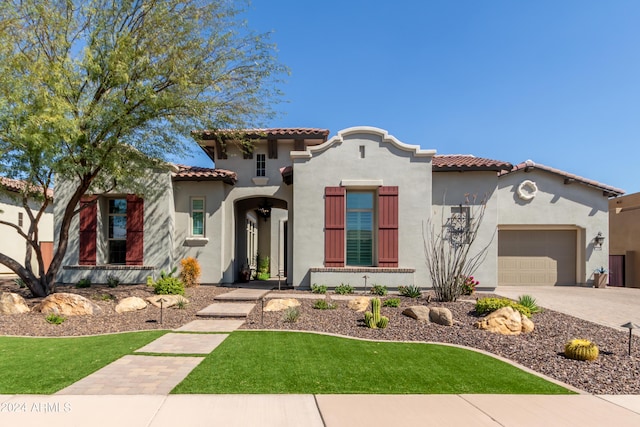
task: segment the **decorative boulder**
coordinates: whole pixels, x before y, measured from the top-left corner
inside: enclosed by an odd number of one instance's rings
[[[98,306],[86,298],[76,294],[66,293],[55,293],[46,297],[41,303],[34,307],[34,311],[39,311],[46,315],[52,314],[68,316],[81,315],[93,315],[100,314],[103,310]]]
[[[402,314],[413,318],[419,321],[426,322],[430,322],[430,317],[429,315],[430,311],[429,307],[423,306],[412,306],[403,310]]]
[[[0,314],[19,314],[29,312],[30,310],[25,301],[23,297],[15,293],[3,292],[0,296]]]
[[[528,333],[533,331],[534,329],[534,324],[529,318],[525,316],[521,316],[522,324],[522,332],[524,333]]]
[[[503,307],[491,313],[479,321],[474,324],[480,329],[487,330],[491,332],[498,333],[505,335],[516,335],[533,329],[533,323],[519,312],[511,307]],[[523,319],[527,319],[524,322],[525,326],[523,326]]]
[[[429,312],[429,318],[431,322],[441,325],[448,326],[453,326],[453,319],[451,311],[445,307],[432,307]]]
[[[129,312],[147,308],[147,304],[142,298],[136,297],[128,297],[123,299],[119,302],[115,308],[115,311],[118,313]]]
[[[294,298],[290,298],[286,299],[270,299],[264,308],[264,312],[272,312],[283,311],[287,309],[287,308],[300,306],[300,302]]]
[[[181,295],[157,295],[150,297],[146,298],[146,300],[156,307],[161,308],[168,308],[177,305],[179,301],[183,301],[185,304],[189,302],[188,299]],[[160,303],[162,299],[162,304]]]
[[[361,296],[362,297],[357,297],[352,299],[348,301],[348,308],[354,311],[358,312],[362,312],[366,311],[369,305],[370,299],[371,298],[367,297]]]

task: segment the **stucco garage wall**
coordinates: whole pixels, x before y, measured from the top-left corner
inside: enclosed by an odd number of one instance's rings
[[[599,231],[606,235],[608,228],[608,199],[604,197],[602,191],[576,182],[565,185],[563,177],[538,169],[529,172],[519,171],[501,176],[498,181],[499,209],[498,219],[499,229],[548,229],[577,229],[576,257],[577,256],[576,276],[578,283],[585,283],[593,279],[593,270],[601,266],[608,267],[608,250],[606,242],[600,250],[594,250],[594,238]],[[517,194],[518,187],[524,180],[530,180],[536,183],[538,190],[536,196],[530,201],[521,200]]]
[[[451,215],[451,208],[461,204],[470,206],[472,217],[477,217],[483,201],[486,205],[484,216],[476,239],[470,250],[469,255],[472,256],[480,252],[484,247],[488,247],[485,260],[474,274],[474,278],[480,281],[479,288],[494,288],[497,284],[497,243],[498,205],[497,186],[498,180],[496,171],[482,171],[480,172],[434,172],[433,177],[432,213],[433,223],[436,228],[442,226]]]
[[[338,186],[347,181],[368,181],[373,190],[378,185],[399,186],[399,268],[415,269],[414,283],[421,286],[429,286],[429,281],[424,261],[421,228],[423,223],[429,219],[431,210],[431,154],[418,158],[412,151],[404,150],[384,140],[386,134],[380,130],[342,133],[311,152],[312,158],[297,157],[294,152],[293,226],[294,248],[293,286],[310,287],[310,267],[324,267],[324,187]],[[360,146],[364,147],[365,157],[361,158]],[[339,285],[340,276],[332,273]],[[359,281],[351,286],[363,286]],[[333,287],[337,283],[325,283]]]

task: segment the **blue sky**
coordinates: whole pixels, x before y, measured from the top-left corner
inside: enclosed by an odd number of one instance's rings
[[[529,159],[623,189],[630,193],[640,191],[640,27],[640,1],[549,1],[485,0],[343,1],[255,0],[246,16],[250,27],[260,32],[272,31],[272,41],[278,45],[278,59],[292,71],[282,88],[287,102],[276,106],[281,116],[265,124],[270,127],[317,127],[330,129],[332,135],[344,128],[360,125],[382,127],[403,142],[437,150],[441,154],[468,154],[516,163]],[[202,156],[191,163],[207,165]]]

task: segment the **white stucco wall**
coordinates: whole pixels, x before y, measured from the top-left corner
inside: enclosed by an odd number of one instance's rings
[[[603,196],[603,191],[575,182],[565,185],[563,177],[540,169],[534,169],[530,172],[518,171],[500,177],[498,183],[498,198],[499,204],[498,223],[499,229],[573,229],[577,230],[577,258],[576,275],[578,283],[587,283],[593,279],[593,271],[600,266],[608,267],[608,244],[603,245],[602,250],[594,250],[593,240],[599,231],[606,235],[608,230],[608,198]],[[538,190],[536,196],[530,201],[521,200],[517,194],[518,187],[524,180],[530,180],[536,183]]]
[[[0,225],[0,233],[2,233],[2,238],[0,238],[0,252],[16,260],[21,264],[24,264],[26,252],[26,243],[16,230],[8,226]],[[19,213],[23,213],[23,222],[22,231],[26,233],[30,226],[30,221],[21,201],[9,196],[8,194],[0,193],[0,219],[18,225]],[[53,207],[51,203],[47,208],[39,223],[39,238],[40,242],[53,242]],[[0,264],[0,275],[13,275],[14,273],[4,265]],[[30,208],[35,216],[42,205],[35,202],[30,202]],[[37,262],[34,257],[32,262],[32,266],[37,272]]]
[[[294,208],[289,218],[289,230],[293,233],[295,254],[293,270],[293,285],[305,288],[310,287],[310,268],[324,266],[324,191],[327,186],[345,186],[349,189],[369,188],[374,189],[379,185],[399,187],[399,268],[416,269],[413,278],[415,285],[428,286],[429,281],[423,254],[422,224],[430,218],[431,208],[431,162],[434,151],[421,150],[417,147],[404,145],[382,130],[373,128],[352,128],[343,131],[323,145],[311,148],[305,152],[294,152],[294,179],[293,192]],[[350,282],[351,286],[362,286],[362,273],[356,274],[332,274],[333,283],[323,283],[332,286]],[[365,151],[365,157],[361,158],[361,145]],[[360,188],[358,181],[365,186]]]

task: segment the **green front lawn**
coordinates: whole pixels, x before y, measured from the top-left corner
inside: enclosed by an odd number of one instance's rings
[[[491,357],[472,351],[441,345],[414,343],[386,343],[362,341],[307,333],[238,331],[233,333],[179,384],[171,393],[212,394],[239,393],[264,394],[271,393],[300,394],[448,394],[471,393],[504,394],[572,394],[568,390]]]
[[[166,333],[168,331],[149,331],[143,332],[72,338],[40,338],[0,337],[0,394],[48,394],[56,392],[81,379],[125,355],[129,354]]]

